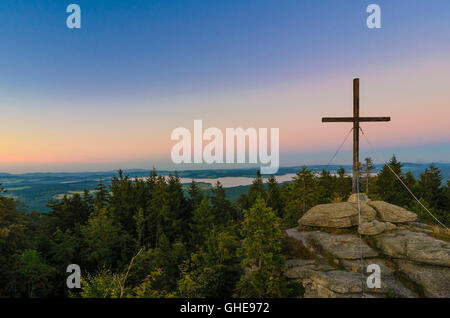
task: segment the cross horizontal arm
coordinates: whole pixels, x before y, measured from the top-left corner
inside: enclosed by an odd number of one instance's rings
[[[391,117],[355,117],[324,117],[323,119],[322,117],[322,122],[357,122],[355,121],[362,122],[381,122],[390,121]]]

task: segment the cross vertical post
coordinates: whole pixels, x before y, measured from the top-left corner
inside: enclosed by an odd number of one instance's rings
[[[353,123],[353,159],[352,180],[352,193],[357,193],[358,189],[357,185],[359,180],[359,78],[355,78],[353,81],[353,118],[355,119]]]
[[[359,136],[360,122],[381,122],[390,121],[390,117],[359,117],[359,78],[355,78],[353,81],[353,117],[323,117],[322,122],[353,122],[353,159],[352,182],[352,193],[358,193],[359,171]]]

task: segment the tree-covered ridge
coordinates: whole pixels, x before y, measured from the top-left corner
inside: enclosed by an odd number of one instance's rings
[[[50,213],[21,213],[20,202],[1,193],[0,198],[0,297],[213,297],[277,297],[298,296],[299,286],[288,285],[284,277],[286,247],[282,230],[297,225],[297,221],[304,213],[317,204],[345,201],[351,193],[351,181],[342,167],[335,176],[324,170],[319,175],[304,167],[298,171],[292,181],[279,185],[273,176],[265,183],[258,172],[247,194],[243,194],[235,204],[227,199],[226,191],[219,182],[211,191],[204,191],[194,182],[184,191],[177,174],[166,177],[153,172],[145,179],[130,178],[119,171],[108,187],[101,180],[94,194],[87,191],[47,202]],[[416,179],[411,173],[402,173],[402,165],[394,156],[388,164],[442,223],[449,225],[450,197],[450,181],[443,187],[441,172],[433,164]],[[371,175],[372,163],[368,158],[362,168],[361,191],[368,191],[369,197],[402,206],[417,213],[422,222],[430,223],[434,221],[410,195],[385,165],[376,177]],[[77,263],[82,269],[82,288],[70,290],[66,287],[66,266]]]

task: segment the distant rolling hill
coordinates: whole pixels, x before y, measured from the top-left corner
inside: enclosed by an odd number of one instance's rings
[[[49,211],[46,205],[49,199],[59,198],[63,195],[78,192],[84,189],[93,190],[97,185],[100,178],[104,180],[105,184],[109,185],[113,176],[118,173],[115,171],[107,171],[105,172],[74,172],[52,173],[32,173],[18,174],[0,173],[0,183],[2,187],[8,190],[7,195],[17,198],[27,206],[27,210],[35,210],[43,212]],[[178,173],[181,178],[206,179],[211,179],[227,177],[254,177],[259,168],[247,168],[243,169],[222,169],[200,170],[191,170],[179,171]],[[431,164],[429,163],[404,163],[403,172],[411,171],[416,178]],[[307,167],[317,172],[323,169],[333,172],[343,166],[349,174],[351,171],[351,165],[311,165]],[[236,200],[240,194],[246,192],[249,186],[243,185],[227,188],[227,194],[232,201]],[[148,177],[151,171],[143,169],[134,169],[132,170],[124,170],[124,173],[130,177]],[[441,170],[444,182],[450,179],[450,163],[434,163]],[[290,167],[280,167],[277,176],[295,173],[303,166],[294,166]],[[157,172],[162,175],[167,175],[175,171],[162,170]],[[375,173],[381,169],[382,165],[376,165]],[[206,189],[211,185],[204,185]]]

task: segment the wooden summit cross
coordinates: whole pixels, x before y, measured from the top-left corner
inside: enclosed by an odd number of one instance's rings
[[[356,193],[358,192],[359,168],[360,163],[359,162],[359,122],[377,122],[390,121],[390,117],[359,117],[359,78],[355,78],[353,81],[353,117],[323,117],[321,122],[353,122],[353,160],[352,183],[352,193]]]

